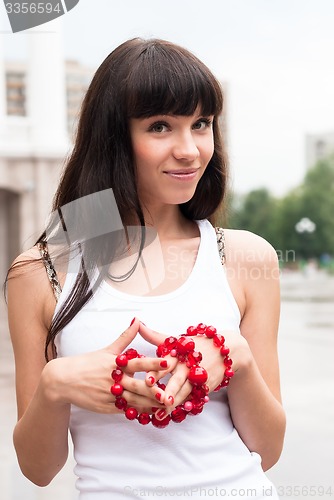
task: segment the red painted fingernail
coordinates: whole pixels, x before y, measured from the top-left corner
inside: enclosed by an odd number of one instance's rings
[[[134,317],[131,322],[130,325],[131,327],[135,321],[136,318]]]
[[[154,385],[155,381],[155,378],[153,376],[149,376],[151,377],[148,377],[148,381],[149,381],[151,385]]]
[[[160,363],[160,367],[165,368],[169,367],[168,366],[167,360],[162,360]]]
[[[157,393],[156,392],[155,397],[158,401],[161,401],[161,396],[162,398],[161,393]]]
[[[155,414],[156,418],[160,419],[161,420],[167,416],[167,414],[166,410],[160,409],[162,410],[157,411]]]
[[[168,398],[168,400],[172,405],[174,402],[174,398],[171,394]]]

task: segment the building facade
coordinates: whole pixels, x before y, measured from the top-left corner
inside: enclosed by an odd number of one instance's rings
[[[32,245],[43,230],[48,215],[50,211],[53,197],[66,156],[70,152],[78,114],[83,96],[89,84],[93,72],[73,61],[64,62],[61,29],[61,20],[54,20],[52,32],[38,33],[36,28],[26,39],[28,56],[25,61],[5,61],[0,45],[0,280],[3,282],[8,266],[17,255]]]
[[[313,167],[318,161],[323,159],[333,154],[334,154],[334,131],[331,132],[314,134],[308,134],[306,137],[306,154],[305,152],[306,166],[307,170]]]

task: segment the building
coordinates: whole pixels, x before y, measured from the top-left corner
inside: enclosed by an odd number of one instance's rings
[[[65,81],[66,103],[66,120],[68,133],[71,138],[75,132],[78,116],[83,98],[92,78],[93,73],[92,69],[82,65],[77,61],[69,60],[65,62]],[[8,116],[27,116],[27,107],[28,63],[16,61],[5,61],[4,65],[5,75],[6,99],[6,112]]]
[[[334,131],[331,132],[314,134],[308,134],[306,137],[306,166],[307,170],[313,167],[318,161],[327,157],[334,154]]]
[[[37,27],[32,34],[26,35],[27,57],[24,62],[5,62],[0,39],[0,279],[2,283],[8,267],[15,256],[32,245],[43,230],[65,157],[72,147],[71,138],[74,129],[77,113],[83,94],[89,83],[91,72],[72,62],[64,64],[61,29],[61,19],[57,19],[52,22],[52,30],[40,34]]]

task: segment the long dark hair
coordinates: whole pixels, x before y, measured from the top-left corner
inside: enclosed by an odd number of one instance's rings
[[[181,205],[180,209],[186,218],[193,220],[212,218],[223,202],[226,187],[227,167],[222,140],[220,136],[218,120],[223,108],[223,99],[220,84],[207,67],[189,51],[170,42],[156,39],[146,40],[135,38],[122,43],[107,57],[95,73],[83,102],[73,152],[69,158],[54,199],[53,212],[58,213],[62,230],[66,229],[61,213],[62,207],[85,196],[111,189],[124,225],[128,223],[129,213],[139,228],[145,228],[144,216],[136,188],[135,168],[128,123],[130,118],[148,117],[163,114],[190,116],[199,108],[204,117],[213,115],[214,153],[199,183],[192,199]],[[71,292],[53,319],[46,341],[46,357],[57,335],[74,317],[93,294],[96,287],[105,276],[101,272],[97,281],[92,279],[102,254],[106,262],[111,262],[115,256],[117,246],[113,238],[101,237],[98,244],[86,245],[84,262]],[[47,240],[52,228],[52,223],[37,241]],[[139,252],[144,246],[145,230],[141,234]]]

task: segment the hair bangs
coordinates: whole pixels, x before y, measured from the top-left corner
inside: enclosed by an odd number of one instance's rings
[[[125,97],[128,118],[142,118],[157,115],[176,115],[189,116],[194,114],[198,108],[203,116],[219,115],[222,110],[222,95],[220,85],[206,66],[194,56],[181,48],[167,42],[163,44],[150,41],[145,49],[141,51],[133,65],[127,80]]]

